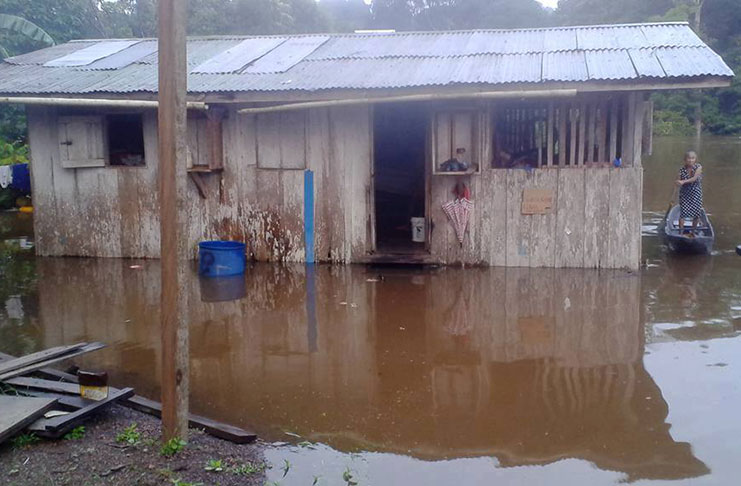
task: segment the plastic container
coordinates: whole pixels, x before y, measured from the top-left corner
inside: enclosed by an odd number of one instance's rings
[[[411,217],[412,239],[413,242],[425,242],[425,218],[419,217]]]
[[[220,277],[236,275],[244,274],[246,261],[245,254],[245,243],[234,241],[204,241],[199,244],[199,275],[206,277]]]

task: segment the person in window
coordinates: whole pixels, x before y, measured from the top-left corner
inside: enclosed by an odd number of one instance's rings
[[[441,171],[446,172],[463,172],[468,171],[469,165],[466,159],[466,149],[461,147],[456,149],[456,155],[452,158],[446,161],[441,164]]]
[[[680,232],[683,232],[685,219],[693,219],[691,236],[693,236],[702,215],[703,207],[702,174],[703,175],[702,167],[697,161],[697,153],[691,150],[685,153],[684,163],[679,172],[679,179],[675,180],[680,189],[679,192],[680,214],[679,223]]]

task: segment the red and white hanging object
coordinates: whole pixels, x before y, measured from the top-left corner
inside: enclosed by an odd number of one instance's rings
[[[458,241],[462,245],[466,229],[470,214],[473,209],[474,205],[470,198],[470,191],[465,183],[457,183],[453,191],[456,197],[453,201],[443,203],[442,208],[454,227]]]

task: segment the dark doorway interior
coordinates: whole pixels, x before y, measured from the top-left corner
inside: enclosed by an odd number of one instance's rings
[[[424,251],[425,246],[424,242],[413,242],[411,217],[425,218],[425,149],[428,113],[422,107],[411,104],[406,105],[379,105],[374,110],[375,201],[376,231],[376,248],[379,253],[402,253]]]

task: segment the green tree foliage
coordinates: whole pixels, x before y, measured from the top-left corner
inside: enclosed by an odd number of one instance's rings
[[[372,5],[374,28],[391,28],[402,31],[413,30],[440,30],[539,27],[549,24],[549,11],[534,0],[375,0]]]
[[[628,23],[645,21],[653,16],[662,15],[674,6],[672,0],[559,0],[558,7],[555,13],[555,17],[560,25],[587,25],[609,23]]]

